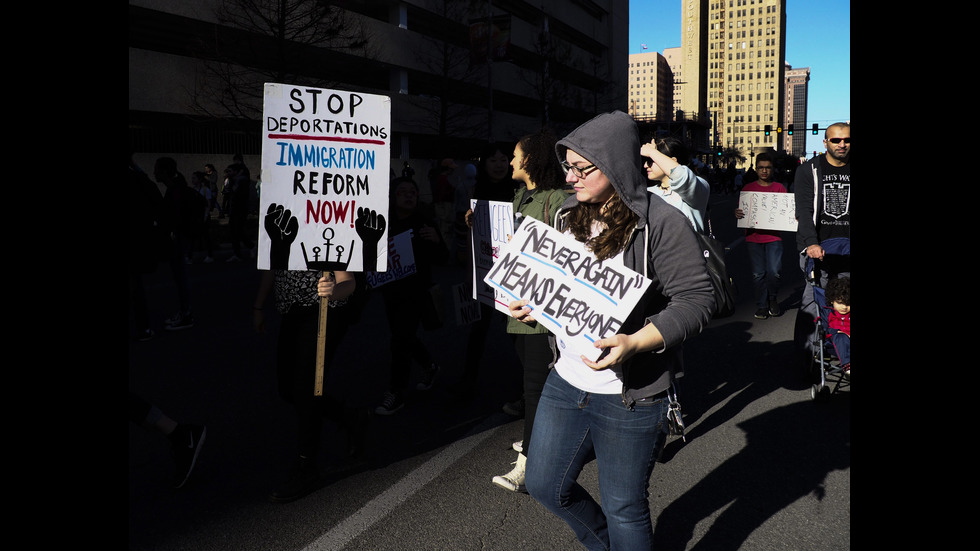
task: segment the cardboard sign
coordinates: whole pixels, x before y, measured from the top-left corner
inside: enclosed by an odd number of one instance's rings
[[[783,231],[796,231],[798,226],[795,214],[795,197],[793,193],[760,192],[742,191],[739,196],[738,208],[742,210],[744,214],[743,218],[737,220],[737,227]]]
[[[499,257],[485,278],[486,282],[507,297],[507,301],[528,299],[532,317],[556,336],[561,353],[573,353],[596,361],[602,352],[594,347],[595,340],[618,333],[621,326],[651,283],[649,279],[617,262],[599,261],[578,241],[533,218],[524,220],[510,242],[501,249]]]
[[[509,315],[507,305],[511,299],[504,293],[484,283],[484,279],[496,260],[502,247],[506,246],[514,232],[514,223],[513,204],[509,202],[478,200],[471,200],[474,220],[471,230],[472,270],[473,277],[471,281],[473,290],[473,298],[488,305],[494,306],[497,310]]]
[[[383,272],[366,272],[367,288],[377,288],[389,282],[404,278],[415,273],[417,269],[412,243],[413,231],[409,229],[388,239],[387,270]]]
[[[260,210],[257,262],[258,269],[386,271],[388,236],[387,228],[391,119],[391,99],[385,96],[266,82],[264,90]]]

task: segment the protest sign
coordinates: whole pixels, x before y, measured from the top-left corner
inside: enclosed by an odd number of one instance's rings
[[[486,283],[505,294],[507,301],[528,299],[532,317],[556,336],[560,352],[581,355],[595,362],[602,352],[594,347],[595,340],[616,334],[650,284],[650,280],[617,262],[599,261],[578,241],[533,218],[528,218],[522,222],[511,241],[500,250],[498,258],[485,278]]]
[[[492,268],[501,248],[507,244],[514,232],[513,204],[509,202],[478,200],[471,200],[471,208],[473,212],[473,225],[471,229],[471,246],[473,265],[472,278],[473,298],[488,305],[494,306],[497,310],[509,315],[507,305],[511,299],[506,294],[487,285],[484,281],[487,272]]]
[[[461,282],[451,286],[452,305],[454,317],[455,325],[466,325],[472,323],[481,319],[481,313],[479,302],[472,297],[472,293],[468,290],[472,286],[465,282]],[[481,286],[485,284],[481,280]]]
[[[387,260],[387,229],[390,146],[391,99],[385,96],[266,82],[264,89],[260,210],[257,262],[258,269],[385,271]]]
[[[412,244],[413,231],[410,229],[388,238],[387,263],[387,270],[383,272],[366,272],[367,288],[377,288],[389,282],[403,278],[416,273],[417,269]]]
[[[791,193],[741,191],[739,197],[738,207],[743,211],[744,216],[737,220],[737,227],[744,228],[761,229],[781,231],[796,231],[798,225],[795,215],[795,196]]]

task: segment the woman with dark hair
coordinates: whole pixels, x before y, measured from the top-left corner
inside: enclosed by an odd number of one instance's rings
[[[517,182],[511,178],[510,156],[511,148],[503,143],[495,142],[485,144],[479,154],[477,165],[477,177],[472,199],[492,201],[513,201]],[[498,315],[493,307],[480,302],[480,319],[471,324],[464,357],[463,372],[460,378],[453,386],[453,390],[458,396],[466,397],[476,393],[480,363],[485,351],[486,342],[492,320]],[[473,223],[473,212],[471,208],[464,213],[464,221],[467,227],[471,228]]]
[[[515,231],[524,219],[533,218],[551,225],[560,206],[570,195],[564,191],[564,178],[560,163],[554,153],[554,148],[557,138],[548,129],[522,137],[515,146],[511,163],[513,179],[524,182],[524,187],[517,190],[513,200]],[[518,451],[518,457],[511,472],[493,478],[493,483],[511,491],[524,491],[525,468],[537,404],[549,372],[557,360],[558,354],[554,337],[544,326],[535,322],[523,323],[508,316],[506,330],[513,341],[523,368],[524,430],[522,441],[513,445]]]
[[[698,232],[705,233],[706,213],[710,191],[710,186],[707,181],[696,175],[689,165],[691,157],[688,147],[681,141],[672,136],[642,144],[640,151],[648,179],[657,183],[647,188],[650,193],[663,199],[683,212]]]
[[[635,121],[622,111],[598,115],[557,142],[555,149],[575,193],[561,205],[553,227],[577,240],[594,261],[625,266],[650,280],[650,285],[614,334],[595,339],[594,347],[603,351],[595,362],[578,354],[561,354],[547,378],[538,405],[527,459],[526,488],[532,497],[565,521],[588,550],[644,550],[652,548],[653,531],[648,498],[652,471],[668,434],[668,392],[675,379],[683,375],[682,345],[708,325],[715,304],[710,278],[693,229],[685,217],[676,209],[646,191],[646,181],[640,167],[640,146]],[[576,480],[587,463],[596,460],[600,500],[595,498]],[[527,299],[509,303],[511,316],[526,323],[534,320]],[[560,334],[555,337],[561,350],[566,344]]]

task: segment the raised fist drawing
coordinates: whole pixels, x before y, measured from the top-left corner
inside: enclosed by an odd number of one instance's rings
[[[264,218],[264,227],[271,240],[270,261],[270,268],[275,269],[288,269],[290,250],[291,246],[297,235],[299,226],[297,218],[291,214],[291,211],[278,204],[271,203]]]
[[[355,231],[362,240],[363,271],[377,271],[378,244],[386,229],[386,220],[384,216],[371,209],[359,207],[357,210],[357,217],[355,221]]]

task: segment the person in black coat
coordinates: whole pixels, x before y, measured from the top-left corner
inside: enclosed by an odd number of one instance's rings
[[[415,273],[387,283],[378,288],[382,295],[391,335],[391,359],[389,389],[375,412],[380,415],[391,415],[404,406],[413,360],[423,367],[423,379],[415,386],[419,390],[430,390],[440,369],[418,335],[419,325],[428,325],[428,318],[435,314],[429,288],[433,286],[432,265],[447,263],[449,256],[448,249],[439,231],[432,210],[419,202],[419,187],[412,178],[400,177],[392,180],[390,189],[389,236],[394,237],[406,231],[412,230],[412,247],[416,269]],[[397,268],[389,265],[389,271]]]

